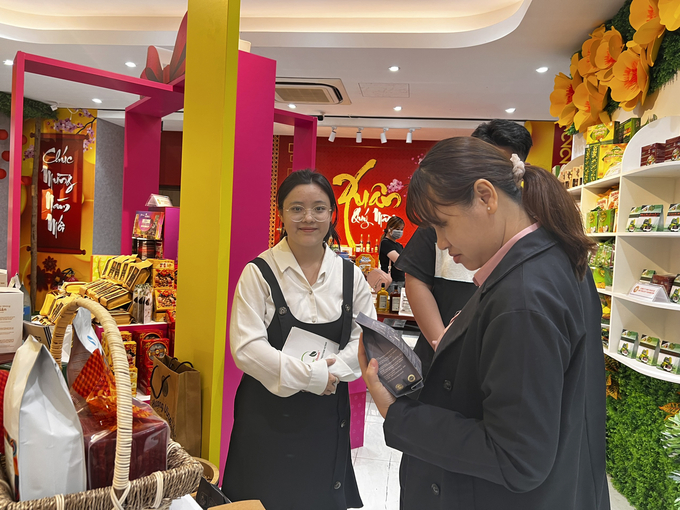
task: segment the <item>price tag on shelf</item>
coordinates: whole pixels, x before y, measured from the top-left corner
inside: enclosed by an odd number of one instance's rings
[[[633,286],[628,295],[633,297],[651,302],[668,303],[669,299],[663,286],[649,283],[639,282]]]

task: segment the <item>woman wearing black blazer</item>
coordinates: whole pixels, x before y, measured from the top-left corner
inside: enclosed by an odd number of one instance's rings
[[[475,277],[478,289],[438,342],[432,365],[418,400],[394,399],[377,378],[377,361],[367,362],[363,349],[359,353],[365,380],[383,417],[386,444],[404,452],[400,473],[402,510],[452,509],[471,510],[609,510],[609,498],[605,472],[605,410],[604,367],[600,338],[601,305],[586,261],[593,244],[585,234],[574,201],[549,172],[522,163],[515,155],[510,159],[495,147],[474,138],[453,138],[438,143],[428,154],[412,178],[408,194],[407,213],[412,223],[435,226],[439,246],[470,270],[479,269]]]

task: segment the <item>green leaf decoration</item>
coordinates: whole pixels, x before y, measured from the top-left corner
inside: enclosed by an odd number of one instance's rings
[[[57,117],[56,112],[51,109],[50,105],[42,102],[26,98],[24,98],[24,119],[35,119],[39,118],[44,119],[56,119]],[[0,112],[9,117],[11,116],[11,94],[4,92],[0,92]]]

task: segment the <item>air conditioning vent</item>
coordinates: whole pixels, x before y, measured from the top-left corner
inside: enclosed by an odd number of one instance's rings
[[[341,104],[351,104],[347,97],[347,94],[340,79],[325,79],[321,80],[311,79],[279,78],[276,83],[275,90],[275,94],[276,102],[286,103],[328,105]]]

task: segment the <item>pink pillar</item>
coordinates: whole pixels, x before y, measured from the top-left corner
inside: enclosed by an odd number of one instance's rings
[[[317,129],[317,119],[313,117],[308,117],[305,119],[296,118],[294,125],[294,134],[293,163],[292,170],[295,171],[303,169],[315,169]]]
[[[232,221],[229,278],[228,311],[229,315],[237,282],[243,269],[248,262],[267,249],[268,245],[274,112],[273,104],[276,70],[276,61],[239,51],[233,189]],[[235,365],[229,347],[225,354],[220,467],[221,472],[226,459],[233,423],[234,398],[242,373]],[[229,322],[227,317],[227,344]]]
[[[127,109],[125,116],[125,138],[122,217],[121,244],[121,253],[126,254],[131,253],[132,245],[132,230],[134,222],[135,212],[139,210],[146,210],[145,204],[151,193],[158,194],[160,162],[161,118],[137,113]]]
[[[21,181],[22,159],[23,116],[24,112],[23,104],[24,98],[25,64],[25,58],[23,53],[18,53],[15,58],[12,73],[12,94],[10,140],[10,157],[8,203],[8,221],[7,264],[8,278],[18,272],[20,264],[20,230],[21,208]]]

